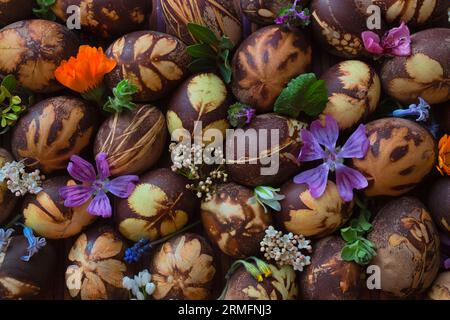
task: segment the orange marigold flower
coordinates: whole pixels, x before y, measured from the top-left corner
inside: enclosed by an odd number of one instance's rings
[[[103,52],[102,48],[95,48],[85,45],[79,47],[78,53],[76,57],[72,57],[67,61],[63,61],[55,71],[55,76],[58,81],[65,86],[79,93],[84,93],[97,87],[102,82],[105,75],[110,72],[116,67],[117,63],[116,61],[107,57]]]
[[[439,161],[437,168],[441,174],[447,173],[445,174],[450,175],[450,137],[446,134],[440,139],[439,144],[439,157],[438,161]]]

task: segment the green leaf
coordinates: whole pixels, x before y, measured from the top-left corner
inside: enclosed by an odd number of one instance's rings
[[[221,64],[219,67],[220,72],[225,83],[229,84],[231,81],[232,74],[232,70],[231,67],[225,64]]]
[[[320,114],[325,108],[328,101],[328,93],[325,81],[321,80],[317,80],[316,82],[312,83],[303,95],[301,103],[302,111],[311,116],[316,116]]]
[[[341,235],[343,239],[347,242],[351,242],[349,243],[356,241],[358,238],[358,234],[355,229],[351,228],[352,227],[349,227],[341,229]]]
[[[2,86],[11,93],[13,93],[16,89],[16,85],[17,85],[15,76],[13,75],[7,75],[2,81],[1,86]]]
[[[188,65],[188,69],[192,72],[194,73],[201,72],[207,72],[212,71],[217,68],[216,67],[216,61],[208,58],[199,58],[194,60]]]
[[[212,49],[210,45],[203,43],[201,44],[195,44],[187,47],[187,52],[191,57],[196,58],[200,58],[204,57],[211,58],[215,58],[216,54],[216,52]]]
[[[195,39],[206,44],[217,45],[218,45],[219,41],[216,35],[212,30],[207,27],[193,23],[188,23],[188,29],[189,31]]]
[[[227,50],[232,50],[234,47],[235,46],[227,36],[222,36],[219,42],[218,46],[220,49]]]
[[[263,200],[263,203],[271,208],[276,211],[281,211],[281,204],[276,200]]]
[[[347,245],[345,246],[344,246],[341,252],[341,258],[345,261],[349,262],[354,260],[356,255],[356,250],[352,247]]]

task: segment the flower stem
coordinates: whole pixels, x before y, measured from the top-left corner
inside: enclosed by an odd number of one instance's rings
[[[81,94],[84,99],[91,101],[96,102],[99,107],[103,108],[104,105],[106,101],[104,97],[105,91],[104,85],[100,84],[100,85],[86,92]]]
[[[6,224],[4,228],[7,229],[12,227],[17,224],[17,222],[24,216],[21,214],[16,215],[8,224]]]

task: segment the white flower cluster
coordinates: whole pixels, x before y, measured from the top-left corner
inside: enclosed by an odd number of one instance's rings
[[[30,173],[25,172],[25,164],[21,161],[19,162],[13,161],[5,163],[3,167],[0,170],[0,183],[6,181],[8,189],[16,196],[23,196],[28,193],[35,194],[39,193],[42,189],[41,186],[42,182],[45,178],[45,176],[41,175],[39,170],[35,170],[34,172]]]
[[[147,269],[146,269],[134,276],[134,278],[124,277],[122,281],[122,284],[124,288],[130,291],[134,298],[130,300],[146,300],[147,296],[151,296],[154,292],[156,288],[154,283],[151,280],[151,275]]]
[[[306,240],[303,236],[294,235],[293,233],[284,234],[280,231],[277,231],[273,226],[269,226],[265,231],[265,236],[260,243],[262,252],[264,253],[264,257],[268,260],[273,259],[279,266],[290,265],[297,271],[303,271],[304,267],[310,264],[310,257],[302,253],[301,250],[305,250],[310,253],[313,250],[310,244],[310,240]]]

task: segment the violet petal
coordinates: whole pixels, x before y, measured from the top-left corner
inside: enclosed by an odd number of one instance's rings
[[[100,190],[93,200],[91,202],[87,210],[89,214],[102,217],[105,218],[111,217],[112,214],[112,210],[109,198],[103,190]]]
[[[67,169],[68,173],[75,179],[81,182],[94,182],[96,178],[95,168],[88,162],[77,155],[73,155],[70,159]]]
[[[301,134],[302,141],[303,145],[300,152],[298,160],[302,162],[312,161],[326,158],[326,155],[324,151],[312,134],[308,130],[302,129],[300,134]]]
[[[127,175],[119,177],[118,177],[110,181],[105,184],[105,188],[110,192],[116,196],[120,198],[128,198],[133,191],[135,187],[135,184],[140,181],[139,180],[138,176],[132,175]]]
[[[305,171],[301,173],[294,177],[294,182],[297,184],[302,184],[304,183],[308,185],[311,195],[315,198],[320,198],[326,189],[329,171],[329,166],[325,163],[315,168]]]
[[[332,116],[326,115],[325,118],[325,126],[322,126],[321,120],[316,120],[312,122],[310,127],[310,131],[318,143],[326,147],[330,152],[335,150],[337,140],[339,136],[339,127],[337,122]]]
[[[338,157],[342,159],[345,158],[355,158],[359,159],[364,158],[367,153],[369,146],[369,141],[367,137],[366,130],[365,126],[361,124],[348,139],[338,154]]]
[[[366,178],[358,171],[342,164],[337,162],[336,167],[336,182],[339,193],[343,200],[348,202],[353,200],[353,189],[363,189],[368,186],[368,182]]]
[[[84,204],[91,199],[94,188],[90,186],[75,185],[73,186],[65,186],[59,189],[59,194],[64,200],[64,206],[69,207],[76,207],[80,206]]]
[[[381,40],[379,36],[375,33],[371,31],[366,31],[361,33],[361,35],[366,51],[372,54],[378,55],[382,55],[384,53],[384,49],[381,45]]]
[[[447,271],[448,270],[450,269],[450,257],[448,260],[447,258],[444,262],[444,267]]]
[[[110,175],[109,165],[106,159],[107,159],[107,154],[103,152],[102,152],[97,155],[95,160],[96,162],[97,171],[99,175],[99,179],[102,181],[103,181],[109,177]]]

